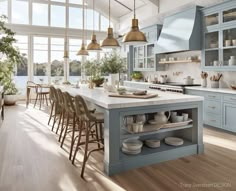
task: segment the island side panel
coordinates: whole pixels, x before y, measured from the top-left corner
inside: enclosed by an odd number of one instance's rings
[[[104,145],[105,149],[104,156],[104,165],[105,173],[109,175],[113,174],[112,171],[118,171],[118,169],[113,169],[120,165],[115,165],[120,162],[119,161],[120,143],[120,134],[121,118],[119,110],[115,109],[110,109],[112,110],[105,110],[104,113],[104,119],[105,117],[104,126]]]

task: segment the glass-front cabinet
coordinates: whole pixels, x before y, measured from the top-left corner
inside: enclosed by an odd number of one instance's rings
[[[131,54],[132,56],[133,64],[133,68],[131,68],[135,71],[152,71],[163,70],[165,69],[163,65],[159,65],[156,61],[156,56],[154,52],[155,47],[155,43],[157,40],[160,34],[161,29],[161,25],[154,25],[141,30],[145,33],[147,39],[147,43],[146,44],[133,46],[133,54]]]
[[[203,9],[203,18],[204,28],[203,41],[204,39],[202,55],[203,54],[202,70],[229,71],[236,71],[236,1],[228,1],[230,2],[223,3],[209,8]]]

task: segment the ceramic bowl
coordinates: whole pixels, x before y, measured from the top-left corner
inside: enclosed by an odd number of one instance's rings
[[[143,145],[143,142],[139,140],[129,139],[127,140],[125,140],[122,144],[125,149],[133,151],[141,149]]]
[[[173,124],[174,123],[183,122],[184,116],[174,116],[172,119]]]

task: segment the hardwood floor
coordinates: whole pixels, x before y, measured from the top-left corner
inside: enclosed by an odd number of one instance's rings
[[[97,190],[102,191],[111,190],[117,191],[121,190],[136,191],[160,191],[199,190],[219,190],[223,191],[230,190],[236,190],[236,135],[205,128],[204,133],[205,153],[201,155],[196,155],[132,170],[110,177],[103,174],[103,157],[102,153],[94,153],[90,158],[85,173],[85,180],[80,178],[80,166],[83,156],[78,154],[76,166],[73,166],[68,159],[68,142],[66,143],[67,147],[65,149],[61,149],[57,140],[58,137],[51,131],[51,127],[47,126],[48,116],[46,112],[30,107],[26,109],[24,104],[18,104],[17,106],[7,107],[6,110],[5,120],[0,130],[0,191],[80,191],[95,191]]]

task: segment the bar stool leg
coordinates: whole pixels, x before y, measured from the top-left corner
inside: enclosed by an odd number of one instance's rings
[[[63,127],[60,133],[59,141],[59,143],[62,137],[63,133],[64,131],[64,135],[61,143],[61,148],[63,146],[64,142],[67,132],[69,124],[69,113],[67,113],[67,119],[65,127]]]
[[[49,119],[48,124],[49,125],[53,114],[53,110],[56,108],[54,108],[55,102],[53,101],[51,106],[51,110]],[[55,113],[56,113],[56,112],[55,111]],[[56,115],[55,116],[56,118]]]
[[[34,102],[34,106],[35,108],[38,98],[38,93],[36,96],[35,104]]]
[[[81,138],[84,125],[84,122],[82,121],[80,121],[80,125],[79,129],[80,127],[79,132],[78,139],[75,151],[73,156],[72,163],[74,166],[74,160],[75,162],[76,155],[79,149],[80,142]]]
[[[74,112],[73,117],[73,128],[72,132],[71,145],[69,157],[69,160],[71,160],[73,150],[74,142],[75,127],[75,119],[76,117]]]
[[[56,130],[56,134],[57,134],[60,127],[61,122],[61,120],[63,125],[64,121],[64,112],[63,109],[60,113],[60,115],[58,125]]]
[[[84,174],[85,166],[87,161],[88,155],[87,156],[88,148],[89,136],[90,132],[89,134],[90,130],[90,125],[91,125],[89,121],[88,123],[88,127],[86,127],[86,135],[85,146],[85,150],[83,162],[82,167],[81,174],[81,178],[84,178]]]
[[[95,123],[95,127],[96,139],[99,140],[98,129],[98,125],[96,121]],[[100,148],[100,144],[98,143],[97,142],[98,148]]]

